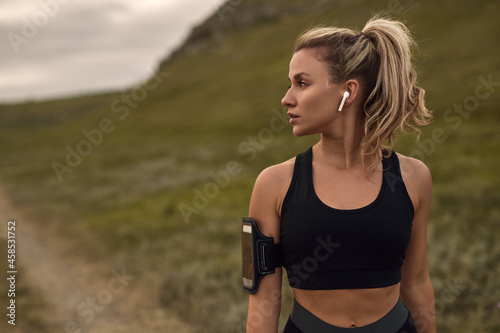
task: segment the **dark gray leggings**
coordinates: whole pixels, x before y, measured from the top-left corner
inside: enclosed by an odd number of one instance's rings
[[[387,313],[384,317],[373,323],[365,326],[354,328],[344,328],[335,326],[327,323],[318,318],[300,305],[297,301],[294,301],[294,306],[291,314],[283,333],[347,333],[351,332],[360,333],[416,333],[416,329],[411,315],[400,298],[397,303],[389,313]]]

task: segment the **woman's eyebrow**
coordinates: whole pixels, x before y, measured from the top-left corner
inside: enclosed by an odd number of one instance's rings
[[[308,73],[304,72],[301,72],[296,74],[295,73],[294,78],[295,80],[299,80],[302,76],[310,76],[308,77],[312,76]],[[289,77],[288,79],[290,81],[291,81]]]

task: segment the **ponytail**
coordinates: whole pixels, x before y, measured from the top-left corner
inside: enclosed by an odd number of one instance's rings
[[[320,27],[311,29],[298,37],[295,46],[295,52],[305,48],[317,48],[322,59],[328,64],[330,80],[334,82],[344,82],[350,79],[357,79],[365,89],[364,115],[364,136],[361,142],[360,152],[362,160],[367,159],[372,162],[369,170],[374,170],[382,158],[382,148],[391,152],[397,130],[404,132],[408,130],[421,134],[418,126],[428,125],[432,120],[432,112],[425,107],[424,98],[424,90],[416,85],[417,76],[412,64],[411,49],[415,44],[408,30],[402,22],[372,18],[359,33],[349,29],[329,27]]]

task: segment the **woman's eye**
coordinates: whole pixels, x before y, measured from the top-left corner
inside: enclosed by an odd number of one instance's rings
[[[307,83],[303,81],[298,81],[297,84],[299,87],[299,88],[303,88],[303,87],[307,86]],[[290,89],[292,88],[292,85],[288,85],[287,88]]]

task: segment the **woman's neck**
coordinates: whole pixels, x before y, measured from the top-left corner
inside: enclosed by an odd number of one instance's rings
[[[339,169],[347,169],[345,170],[356,168],[362,165],[359,147],[356,147],[343,142],[335,141],[326,138],[322,135],[320,142],[315,146],[315,156],[316,156],[326,163],[331,165]]]
[[[349,169],[358,168],[363,166],[363,161],[360,154],[361,148],[361,142],[364,136],[363,122],[362,119],[346,119],[342,125],[342,131],[338,130],[333,133],[322,133],[320,142],[316,146],[317,152],[319,155],[326,163],[331,164],[337,168],[342,169]]]

